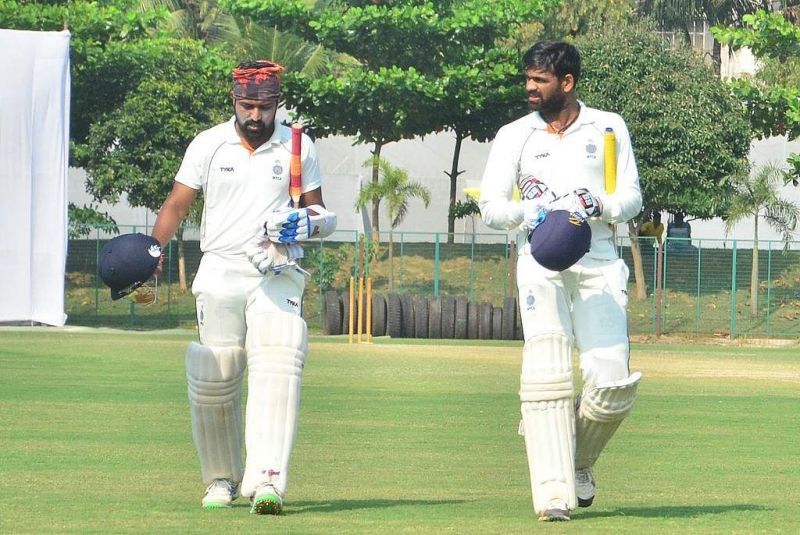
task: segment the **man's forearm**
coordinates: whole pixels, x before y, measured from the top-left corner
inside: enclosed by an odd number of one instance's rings
[[[175,234],[178,228],[186,214],[181,211],[178,207],[171,204],[165,203],[160,210],[153,228],[151,235],[161,243],[162,247],[166,246]]]

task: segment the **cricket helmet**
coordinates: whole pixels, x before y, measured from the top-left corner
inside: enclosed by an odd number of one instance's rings
[[[161,245],[155,238],[139,233],[120,235],[110,240],[103,248],[100,255],[99,268],[99,275],[103,282],[110,288],[112,300],[117,300],[131,293],[145,283],[155,272],[161,256]]]
[[[577,215],[565,210],[554,210],[548,212],[543,222],[534,229],[530,236],[530,251],[536,262],[547,269],[554,271],[562,271],[569,268],[581,259],[588,252],[591,242],[591,230],[587,221]]]

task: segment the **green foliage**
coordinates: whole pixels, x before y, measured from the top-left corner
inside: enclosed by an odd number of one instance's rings
[[[731,89],[736,96],[743,101],[752,129],[753,137],[759,138],[785,134],[790,140],[800,137],[800,90],[798,86],[800,79],[800,26],[789,21],[781,14],[759,10],[742,18],[746,27],[716,27],[711,30],[717,39],[733,48],[750,47],[758,58],[766,59],[766,67],[758,72],[755,80],[744,79],[731,81]],[[800,155],[793,154],[788,157],[788,170],[784,171],[784,181],[797,185],[800,180]]]
[[[784,60],[790,57],[800,55],[800,26],[790,22],[780,13],[770,12],[760,9],[754,13],[746,14],[742,18],[745,27],[715,27],[711,28],[712,35],[723,44],[727,44],[736,49],[745,47],[750,48],[757,57],[766,57]]]
[[[75,0],[51,5],[25,1],[5,0],[0,5],[0,28],[42,31],[61,31],[67,24],[71,35],[70,55],[71,59],[71,108],[70,137],[73,142],[82,143],[88,134],[89,126],[98,114],[121,100],[124,93],[129,87],[126,83],[125,70],[131,66],[127,63],[107,72],[96,73],[95,67],[111,44],[120,47],[157,35],[158,27],[169,15],[163,8],[140,12],[136,9],[137,3],[131,0],[110,0],[102,2],[94,2]]]
[[[87,143],[79,148],[78,157],[84,164],[88,174],[87,189],[98,200],[116,202],[120,194],[125,192],[131,205],[157,210],[171,189],[173,180],[189,142],[202,130],[222,121],[230,114],[229,87],[230,63],[197,41],[164,39],[139,43],[134,46],[110,47],[97,66],[97,74],[115,68],[117,58],[128,69],[118,74],[131,87],[126,96],[113,108],[96,118],[91,127]]]
[[[68,210],[69,230],[68,235],[70,239],[84,238],[89,236],[93,230],[101,227],[116,234],[120,233],[118,227],[114,219],[105,212],[99,212],[98,207],[92,204],[86,205],[79,207],[73,203],[68,203]]]
[[[355,210],[363,209],[368,203],[386,201],[388,213],[392,229],[396,228],[403,220],[407,214],[409,201],[415,198],[422,200],[426,209],[429,205],[431,198],[429,189],[420,183],[410,180],[406,171],[393,166],[387,161],[383,159],[378,159],[380,181],[376,182],[371,182],[362,187],[354,205]],[[372,167],[376,159],[370,158],[364,163],[365,167]]]
[[[303,265],[312,273],[312,278],[320,292],[333,287],[336,275],[341,269],[342,262],[338,255],[328,249],[314,247],[306,249]]]
[[[740,106],[731,96],[726,87],[696,55],[686,50],[669,50],[661,39],[645,26],[619,27],[614,34],[590,35],[576,39],[584,64],[583,78],[578,85],[579,96],[589,105],[617,112],[624,117],[630,130],[642,184],[646,207],[674,212],[680,211],[702,218],[712,217],[723,213],[726,198],[730,193],[730,180],[745,167],[750,141],[749,128],[740,111]]]
[[[471,216],[475,216],[480,214],[479,206],[475,200],[471,198],[469,198],[464,201],[457,201],[450,209],[449,214],[452,219],[459,219]]]
[[[436,106],[442,97],[442,89],[435,81],[413,69],[403,70],[398,67],[388,67],[373,71],[357,68],[346,71],[336,76],[312,76],[301,73],[290,73],[284,76],[284,97],[300,116],[311,122],[311,129],[316,136],[323,137],[336,134],[355,136],[359,142],[375,142],[386,143],[429,133],[436,125],[433,114]]]
[[[592,28],[607,28],[609,32],[619,25],[633,21],[635,0],[563,0],[558,8],[547,15],[538,26],[535,36],[535,40],[546,39],[561,39],[567,36],[573,37],[586,33]],[[522,43],[525,49],[534,43],[528,35],[528,40]]]

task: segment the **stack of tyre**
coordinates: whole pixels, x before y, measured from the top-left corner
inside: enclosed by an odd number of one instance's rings
[[[440,296],[428,298],[394,293],[383,295],[373,295],[371,304],[372,336],[389,336],[393,338],[509,340],[522,339],[516,297],[505,297],[502,306],[495,306],[487,302],[471,302],[465,297]],[[348,334],[350,327],[350,294],[331,291],[326,292],[322,324],[324,334]],[[353,308],[353,333],[358,331],[358,313],[359,305],[367,313],[366,297],[361,303],[355,302]],[[362,316],[362,330],[366,331],[366,318]]]

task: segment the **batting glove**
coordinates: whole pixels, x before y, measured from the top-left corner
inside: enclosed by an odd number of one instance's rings
[[[555,196],[548,186],[534,177],[530,176],[522,179],[519,186],[522,200],[523,212],[523,227],[531,231],[537,227],[545,218],[550,209],[550,203],[555,200]]]
[[[584,219],[592,217],[599,217],[603,210],[602,203],[599,198],[591,194],[590,190],[583,188],[579,188],[555,200],[552,204],[552,209],[563,209],[575,214]]]
[[[313,205],[306,208],[302,208],[275,212],[269,217],[264,226],[266,236],[273,242],[290,244],[318,237],[326,237],[334,231],[336,226],[336,215],[319,205]]]
[[[255,268],[262,274],[275,273],[279,273],[289,267],[297,266],[297,260],[302,259],[304,255],[302,247],[298,244],[288,244],[274,243],[262,236],[255,238],[245,246],[245,253],[248,259]]]

